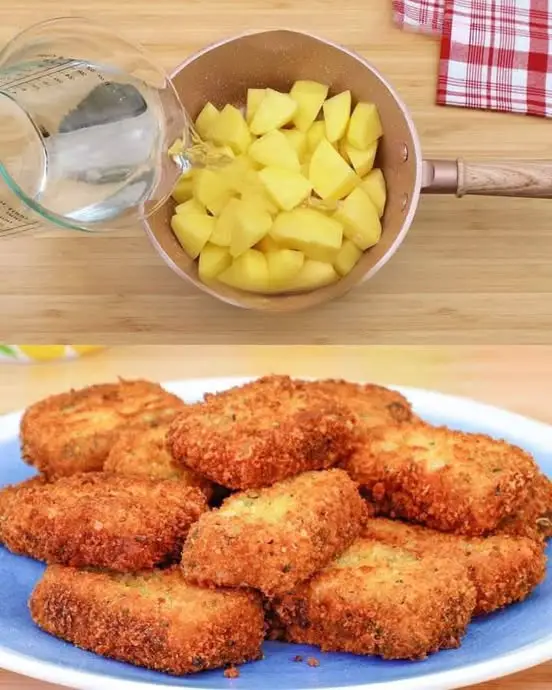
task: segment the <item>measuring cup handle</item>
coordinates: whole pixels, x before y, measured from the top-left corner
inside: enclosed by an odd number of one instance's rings
[[[546,161],[479,162],[481,163],[458,161],[442,160],[423,161],[422,192],[433,194],[455,194],[460,197],[469,194],[473,195],[542,198],[552,198],[552,162]]]

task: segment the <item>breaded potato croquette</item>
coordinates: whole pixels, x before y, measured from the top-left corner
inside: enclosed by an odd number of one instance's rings
[[[190,531],[182,552],[182,567],[186,578],[193,583],[205,586],[249,587],[261,590],[268,598],[290,591],[298,583],[308,578],[351,544],[360,531],[366,519],[366,508],[354,482],[341,469],[304,473],[292,479],[284,480],[268,488],[235,494],[224,501],[221,508],[202,516]]]
[[[133,478],[105,473],[84,473],[59,479],[55,482],[22,487],[18,490],[6,489],[13,494],[3,513],[0,537],[5,546],[13,552],[47,562],[80,567],[104,567],[119,571],[136,571],[149,568],[178,558],[190,526],[207,508],[204,495],[197,489],[186,486],[172,480],[155,480],[143,478]]]
[[[29,606],[33,621],[45,631],[84,649],[125,662],[176,675],[182,675],[260,659],[264,628],[263,610],[259,595],[249,591],[205,590],[186,584],[178,567],[135,574],[119,574],[97,571],[90,571],[61,566],[49,566],[30,597]]]
[[[529,491],[529,496],[515,514],[504,519],[499,526],[499,531],[507,534],[528,536],[534,539],[552,539],[552,480],[541,472],[530,486]]]
[[[266,377],[255,382],[231,389],[217,395],[207,395],[203,403],[188,405],[172,424],[168,436],[168,448],[176,460],[221,485],[233,489],[261,488],[308,470],[326,469],[345,459],[352,452],[354,437],[354,417],[344,406],[326,396],[318,396],[286,377]]]
[[[346,551],[310,580],[275,604],[276,614],[286,627],[285,637],[288,641],[319,646],[324,651],[337,651],[380,656],[386,659],[421,659],[441,649],[458,647],[471,618],[475,602],[475,592],[464,567],[432,555],[427,555],[422,559],[405,549],[380,543],[376,540],[363,537],[357,539]]]
[[[166,436],[170,424],[162,424],[156,427],[131,431],[122,432],[110,451],[103,467],[104,471],[131,476],[136,476],[166,479],[177,479],[188,486],[193,486],[202,490],[208,500],[212,497],[212,483],[202,477],[196,473],[175,462],[168,450],[166,443]]]
[[[409,401],[400,393],[384,387],[372,384],[361,384],[340,380],[327,379],[301,382],[315,393],[326,395],[338,400],[347,407],[357,418],[361,429],[365,430],[384,425],[414,421],[418,420],[412,411]]]
[[[186,405],[179,398],[167,392],[158,384],[141,380],[129,381],[121,380],[117,383],[94,385],[78,390],[51,396],[29,407],[22,418],[20,433],[23,459],[43,473],[53,478],[83,472],[101,470],[112,446],[121,431],[125,429],[147,428],[172,419]]]
[[[423,527],[381,518],[368,520],[362,536],[411,551],[423,559],[428,554],[450,559],[451,563],[464,564],[467,573],[476,590],[476,600],[474,615],[486,614],[516,602],[523,601],[546,576],[546,558],[543,544],[526,537],[517,537],[500,534],[483,537],[469,537],[439,532]]]
[[[361,492],[376,505],[381,514],[408,519],[442,531],[450,531],[477,536],[493,531],[506,516],[514,514],[527,498],[530,485],[538,474],[538,468],[530,454],[511,444],[482,434],[466,433],[420,423],[379,428],[366,435],[362,442],[343,466],[361,488]]]

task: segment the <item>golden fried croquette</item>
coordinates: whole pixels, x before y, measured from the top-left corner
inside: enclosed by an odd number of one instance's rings
[[[234,489],[260,488],[308,470],[326,469],[346,458],[352,452],[354,419],[350,412],[338,402],[324,396],[317,396],[285,377],[266,377],[255,382],[214,395],[208,395],[203,403],[188,406],[171,425],[168,437],[169,451],[179,462],[223,486]]]
[[[429,554],[449,559],[452,564],[463,564],[476,592],[474,615],[486,614],[518,601],[523,601],[546,576],[546,558],[543,544],[526,537],[517,537],[499,534],[482,537],[469,537],[439,532],[424,527],[379,518],[368,520],[362,536],[410,551],[423,559]]]
[[[319,646],[324,651],[339,651],[365,655],[376,655],[388,659],[420,659],[440,649],[458,647],[471,617],[475,602],[475,592],[464,567],[432,555],[427,555],[422,559],[405,549],[381,543],[361,536],[347,550],[308,582],[302,584],[275,604],[276,614],[286,627],[285,638],[292,642]]]
[[[162,424],[151,428],[122,432],[111,449],[103,467],[104,471],[133,476],[143,476],[152,478],[177,479],[187,485],[201,489],[209,501],[212,494],[212,483],[202,477],[196,473],[175,462],[168,450],[166,443],[166,435],[170,424]]]
[[[538,469],[531,455],[517,447],[485,435],[454,431],[444,427],[433,427],[420,422],[395,426],[381,427],[364,436],[363,441],[343,466],[360,486],[363,493],[375,503],[380,513],[412,520],[443,531],[451,531],[472,535],[480,535],[493,531],[505,517],[516,512],[527,497],[530,484],[536,477]]]
[[[43,577],[32,593],[29,603],[32,618],[40,628],[77,646],[111,658],[175,675],[181,675],[253,660],[260,658],[264,624],[262,604],[258,595],[249,591],[205,590],[186,584],[178,567],[135,574],[121,574],[83,570],[56,565],[47,568]]]
[[[321,380],[297,382],[297,385],[303,384],[314,393],[326,395],[338,400],[347,407],[357,418],[360,429],[365,430],[384,425],[414,421],[418,420],[412,411],[409,401],[400,393],[384,387],[372,384],[361,384],[340,380]]]
[[[509,516],[500,523],[498,530],[507,534],[528,536],[534,539],[552,539],[552,480],[540,472],[529,488],[529,494],[526,500],[514,515]]]
[[[80,472],[101,470],[111,448],[119,433],[124,429],[146,428],[172,419],[185,405],[179,398],[165,391],[160,385],[143,380],[129,381],[122,380],[117,383],[96,385],[52,396],[29,407],[22,418],[20,433],[23,459],[49,477],[64,476]]]
[[[189,581],[205,586],[252,587],[271,597],[291,590],[295,585],[311,576],[351,543],[360,532],[366,517],[366,509],[354,483],[343,470],[331,470],[304,473],[292,479],[284,480],[268,488],[236,494],[225,500],[221,508],[202,516],[190,532],[183,549],[182,566],[185,576]]]
[[[62,478],[55,482],[24,487],[13,493],[4,511],[0,536],[5,546],[15,553],[26,555],[46,562],[81,567],[104,567],[119,571],[136,571],[177,559],[190,526],[206,508],[205,496],[198,490],[171,480],[135,478],[105,473],[85,473]]]

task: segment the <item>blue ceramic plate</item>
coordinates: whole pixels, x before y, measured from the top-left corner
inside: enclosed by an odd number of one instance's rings
[[[334,690],[340,689],[391,690],[448,690],[506,675],[552,659],[552,575],[526,601],[472,623],[460,649],[439,652],[422,662],[390,662],[373,658],[334,653],[322,654],[317,649],[280,643],[266,643],[264,660],[242,666],[239,679],[226,679],[221,671],[211,671],[188,677],[178,678],[102,658],[54,638],[36,628],[29,617],[26,601],[43,571],[43,565],[22,557],[17,557],[0,547],[0,666],[36,678],[86,690],[148,690],[153,688],[174,687],[202,690]],[[415,389],[400,389],[412,402],[417,413],[429,421],[469,431],[478,431],[505,438],[532,452],[545,472],[552,477],[552,427],[505,411],[468,400]],[[0,485],[17,482],[33,475],[33,470],[21,462],[17,437],[20,414],[0,416]],[[204,392],[223,389],[244,381],[236,379],[210,379],[179,382],[166,385],[168,389],[189,401],[197,400]],[[318,668],[291,661],[296,654],[316,657],[320,662]]]

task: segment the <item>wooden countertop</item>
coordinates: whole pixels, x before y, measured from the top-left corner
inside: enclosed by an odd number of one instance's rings
[[[156,254],[140,227],[94,237],[58,231],[1,242],[0,254],[2,337],[9,342],[95,342],[150,344],[170,343],[187,344],[222,343],[271,344],[277,343],[346,344],[371,343],[552,343],[552,295],[550,202],[534,200],[426,197],[422,200],[414,226],[396,257],[370,282],[339,301],[296,315],[265,315],[237,310],[203,295],[174,275]],[[298,3],[291,0],[158,0],[153,4],[144,0],[72,0],[71,14],[90,14],[146,46],[166,69],[171,69],[192,52],[216,40],[250,29],[284,26],[308,30],[348,46],[368,57],[396,86],[413,113],[427,157],[504,158],[541,158],[551,123],[539,119],[434,106],[439,42],[431,38],[401,32],[391,24],[390,0],[304,0]],[[0,10],[0,45],[24,26],[39,20],[67,13],[63,0],[27,0],[23,3],[2,3]]]
[[[449,393],[467,396],[552,423],[549,383],[552,378],[552,348],[486,347],[365,347],[335,348],[299,347],[294,349],[273,347],[190,347],[121,347],[109,349],[74,362],[28,366],[0,364],[1,387],[0,412],[16,409],[54,392],[113,379],[117,376],[132,377],[141,376],[159,381],[195,377],[258,375],[270,373],[286,373],[299,376],[339,377],[429,388]],[[481,690],[549,690],[552,686],[552,662],[521,673],[477,686]],[[20,690],[47,690],[55,686],[0,671],[0,688],[16,688]]]

